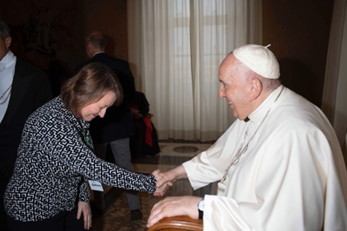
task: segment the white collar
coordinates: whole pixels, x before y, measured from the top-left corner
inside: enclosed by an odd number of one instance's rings
[[[248,116],[249,119],[255,123],[262,120],[263,118],[274,105],[274,104],[277,100],[277,98],[282,91],[283,85],[281,85],[271,93],[258,108],[249,115]]]
[[[5,67],[6,68],[15,62],[16,59],[14,54],[9,50],[7,53],[0,62],[0,72],[4,71]]]

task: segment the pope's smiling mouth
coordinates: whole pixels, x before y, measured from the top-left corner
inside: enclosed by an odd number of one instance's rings
[[[229,106],[229,109],[230,107],[233,111],[234,106],[233,108],[233,103],[231,101],[227,101],[227,102]]]

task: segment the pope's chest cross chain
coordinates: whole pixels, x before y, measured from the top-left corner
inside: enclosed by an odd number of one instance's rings
[[[248,137],[248,129],[249,125],[247,125],[247,128],[243,139],[239,147],[230,164],[225,171],[223,177],[220,182],[222,183],[226,180],[228,173],[228,172],[232,165],[237,165],[239,162],[240,157],[247,151],[249,143],[257,132],[271,110],[284,89],[284,86],[282,86],[282,88],[271,106],[256,129],[246,143],[246,141]]]

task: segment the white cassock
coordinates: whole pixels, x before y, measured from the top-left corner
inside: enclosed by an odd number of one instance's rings
[[[266,99],[260,107],[249,116],[249,122],[237,120],[232,125],[219,139],[214,145],[193,159],[183,164],[193,189],[201,188],[211,182],[220,181],[240,146],[243,141],[243,147],[248,146],[246,151],[241,155],[238,163],[229,168],[226,180],[218,185],[218,195],[205,195],[204,224],[205,231],[250,230],[282,231],[317,230],[347,230],[347,174],[340,146],[334,131],[329,122],[321,110],[302,97],[287,88],[280,86]]]

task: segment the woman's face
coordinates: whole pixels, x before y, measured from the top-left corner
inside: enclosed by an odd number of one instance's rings
[[[112,91],[109,91],[108,93],[99,100],[95,102],[82,107],[81,111],[82,119],[86,121],[90,121],[96,117],[99,116],[102,118],[104,117],[106,112],[107,108],[114,104],[117,98],[116,94]]]

